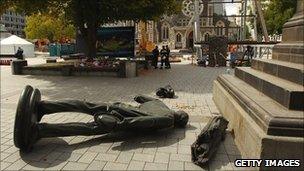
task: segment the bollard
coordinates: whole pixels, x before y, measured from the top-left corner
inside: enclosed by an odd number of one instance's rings
[[[11,62],[11,67],[12,75],[22,75],[22,70],[24,66],[27,66],[27,60],[14,60],[12,61]]]

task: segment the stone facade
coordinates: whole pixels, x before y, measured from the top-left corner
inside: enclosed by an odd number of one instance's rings
[[[173,49],[180,49],[191,48],[193,45],[193,22],[194,0],[184,0],[182,6],[182,12],[178,14],[171,16],[164,16],[161,21],[157,23],[156,31],[157,35],[157,43],[161,45],[169,45]],[[201,34],[200,36],[202,41],[207,40],[209,36],[226,36],[230,39],[238,39],[239,28],[236,24],[234,18],[231,22],[225,16],[225,10],[223,4],[206,4],[201,0],[200,13],[200,26]],[[218,0],[216,1],[222,1]]]
[[[20,37],[25,37],[25,34],[24,29],[26,24],[25,17],[23,14],[19,14],[14,12],[10,10],[7,10],[0,18],[0,24],[3,24],[5,26],[6,30],[12,34],[16,35]]]
[[[155,34],[156,36],[156,23],[153,21],[147,21],[146,23],[140,22],[136,22],[129,20],[125,21],[120,21],[113,23],[104,24],[103,26],[106,27],[119,27],[130,26],[134,26],[135,28],[135,37],[137,44],[138,44],[140,40],[141,40],[143,35],[142,30],[144,29],[141,27],[147,27],[145,28],[146,32],[146,35],[147,41],[156,43],[157,41]]]

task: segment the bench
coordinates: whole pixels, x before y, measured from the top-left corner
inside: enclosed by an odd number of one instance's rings
[[[81,53],[76,53],[78,54],[71,54],[68,56],[63,57],[64,60],[66,61],[70,60],[81,59],[85,58],[85,54]]]
[[[57,61],[55,57],[55,59],[53,58],[47,58],[46,61],[46,63],[56,63]]]

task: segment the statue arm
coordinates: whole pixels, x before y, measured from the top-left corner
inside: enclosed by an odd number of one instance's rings
[[[142,117],[137,117],[127,118],[123,121],[119,127],[119,129],[133,130],[155,130],[173,127],[174,125],[174,120],[172,117],[166,116],[140,116]]]
[[[150,101],[158,100],[158,99],[143,95],[137,95],[134,99],[136,102],[140,103],[144,103]]]

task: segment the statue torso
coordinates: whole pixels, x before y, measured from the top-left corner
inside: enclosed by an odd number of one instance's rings
[[[162,101],[158,100],[154,100],[152,101],[146,102],[142,104],[141,104],[137,107],[123,103],[115,103],[112,105],[119,108],[129,113],[131,113],[138,116],[173,116],[174,111],[168,108]]]

